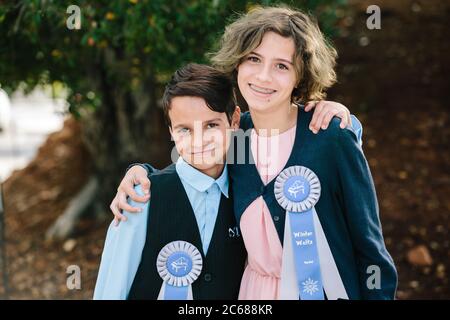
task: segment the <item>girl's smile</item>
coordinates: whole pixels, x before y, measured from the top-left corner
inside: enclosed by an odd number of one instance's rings
[[[260,96],[265,98],[269,98],[272,94],[276,92],[276,90],[271,89],[263,87],[258,86],[250,83],[249,86],[251,88],[255,95]]]

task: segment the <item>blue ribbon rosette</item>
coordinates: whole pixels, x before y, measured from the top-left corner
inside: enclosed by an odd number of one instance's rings
[[[283,249],[283,263],[280,290],[280,299],[287,299],[316,300],[324,300],[324,293],[322,281],[321,267],[319,259],[315,222],[315,217],[316,213],[314,207],[320,198],[321,190],[320,182],[316,174],[311,170],[303,166],[292,166],[283,170],[278,176],[275,181],[274,190],[275,196],[279,204],[286,210],[285,231]]]
[[[162,286],[158,296],[158,300],[193,300],[192,288],[192,284],[199,276],[202,270],[203,260],[200,252],[194,245],[188,242],[179,240],[171,242],[162,248],[158,255],[156,265],[159,274],[163,280]]]

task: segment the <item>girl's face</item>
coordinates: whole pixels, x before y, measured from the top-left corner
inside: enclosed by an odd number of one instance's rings
[[[238,67],[238,85],[240,90],[250,109],[260,112],[269,112],[276,108],[285,107],[289,107],[291,103],[291,96],[297,82],[293,59],[294,59],[295,46],[292,38],[285,38],[273,32],[267,32],[263,37],[261,44],[252,52],[250,53]]]

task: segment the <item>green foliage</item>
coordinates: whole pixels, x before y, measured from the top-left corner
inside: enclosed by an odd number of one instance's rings
[[[111,89],[133,90],[140,85],[148,83],[157,85],[164,83],[175,69],[188,62],[206,63],[205,53],[209,51],[235,13],[245,12],[254,5],[275,5],[281,1],[203,0],[83,0],[77,1],[17,0],[0,4],[0,85],[8,91],[14,90],[23,82],[30,91],[36,85],[60,82],[69,88],[69,100],[74,112],[79,105],[101,106],[104,91],[92,83],[93,75],[100,74],[106,78]],[[324,31],[329,35],[334,35],[337,9],[344,5],[345,0],[308,0],[306,1],[285,1],[286,4],[305,9],[317,15]],[[81,30],[69,30],[65,24],[70,14],[66,13],[67,7],[73,3],[81,8]]]

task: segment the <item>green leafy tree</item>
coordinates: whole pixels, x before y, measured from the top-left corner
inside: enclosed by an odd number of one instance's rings
[[[205,54],[213,48],[220,35],[236,13],[244,12],[255,5],[274,5],[280,1],[204,0],[107,0],[86,1],[15,0],[0,4],[0,85],[9,93],[24,85],[28,91],[41,84],[62,83],[68,90],[69,111],[82,120],[84,141],[93,157],[95,175],[100,186],[97,198],[104,212],[114,193],[119,180],[128,164],[135,161],[146,161],[161,166],[170,162],[170,138],[158,103],[164,84],[175,69],[189,62],[207,63]],[[291,1],[286,4],[310,10],[318,16],[324,30],[329,34],[335,30],[336,11],[344,1],[323,0],[319,1]],[[67,10],[72,3],[80,8],[81,24],[79,30],[67,27],[75,17]]]

